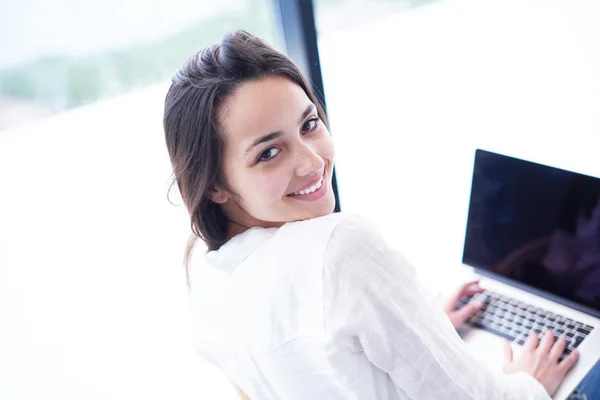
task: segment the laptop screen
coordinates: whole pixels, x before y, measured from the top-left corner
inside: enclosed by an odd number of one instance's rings
[[[471,266],[543,291],[600,313],[600,179],[477,149],[475,160],[463,259],[463,263]]]

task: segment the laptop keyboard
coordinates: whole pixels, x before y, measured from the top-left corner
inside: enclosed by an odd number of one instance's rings
[[[560,359],[571,353],[585,338],[594,329],[593,327],[534,306],[499,294],[491,291],[486,291],[480,294],[476,294],[473,299],[483,301],[483,306],[467,322],[472,325],[517,343],[522,346],[531,332],[539,334],[551,329],[558,335],[566,336],[567,345]],[[471,298],[463,297],[459,302],[457,308],[464,306]]]

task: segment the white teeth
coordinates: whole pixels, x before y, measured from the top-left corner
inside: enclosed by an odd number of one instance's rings
[[[321,179],[315,186],[315,190],[319,189],[322,186],[323,182],[323,178],[321,178]]]
[[[321,180],[315,185],[314,185],[307,189],[292,193],[292,196],[302,195],[311,193],[317,190],[322,186],[323,182],[323,178],[321,178]]]

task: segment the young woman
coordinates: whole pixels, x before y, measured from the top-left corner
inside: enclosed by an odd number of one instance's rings
[[[458,313],[454,307],[456,298],[482,291],[475,282],[466,283],[445,311],[415,278],[414,270],[406,260],[384,242],[375,229],[359,217],[333,212],[335,199],[330,185],[335,156],[326,116],[305,79],[289,59],[249,33],[237,31],[189,58],[174,77],[165,101],[164,130],[175,179],[190,216],[193,235],[204,241],[209,251],[191,241],[185,259],[193,310],[195,347],[201,356],[217,366],[252,399],[363,399],[548,399],[577,359],[577,351],[557,362],[565,344],[564,337],[555,341],[553,334],[531,335],[519,359],[513,360],[510,344],[506,343],[505,374],[494,373],[477,361],[466,349],[454,328],[476,310],[476,304]]]

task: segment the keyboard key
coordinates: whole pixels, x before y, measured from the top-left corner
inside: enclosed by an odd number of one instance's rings
[[[574,341],[572,347],[578,347],[580,343],[584,340],[584,337],[580,336],[576,336]]]
[[[591,329],[587,329],[586,327],[581,326],[577,328],[577,332],[582,333],[580,334],[588,335],[591,331]]]
[[[515,339],[516,338],[512,335],[506,332],[504,332],[502,331],[489,326],[481,325],[483,326],[479,326],[485,330],[495,334],[495,335],[506,338],[511,341]]]

